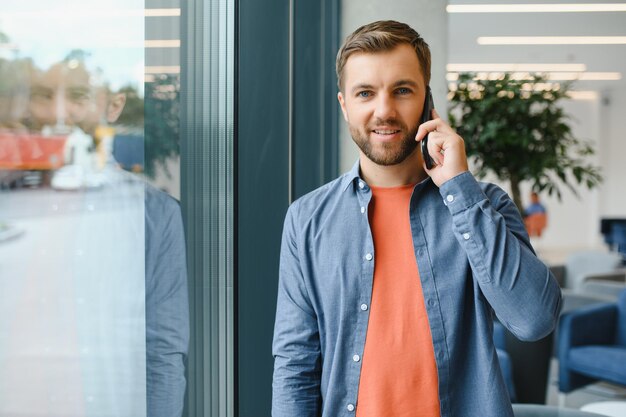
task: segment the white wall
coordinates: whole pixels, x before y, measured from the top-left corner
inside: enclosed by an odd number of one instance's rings
[[[605,103],[601,103],[599,133],[600,140],[601,158],[605,176],[605,182],[601,189],[600,212],[603,216],[626,217],[626,87],[613,89],[602,94]]]
[[[431,86],[435,108],[443,108],[447,91],[447,84],[445,78],[445,67],[448,59],[447,46],[448,28],[447,23],[446,2],[422,0],[396,0],[392,2],[380,0],[342,0],[342,15],[341,29],[342,40],[360,26],[378,20],[396,20],[408,24],[422,36],[430,46],[432,58],[431,73]],[[358,150],[351,137],[342,115],[340,115],[341,126],[340,133],[340,172],[348,171],[358,158]]]
[[[548,211],[548,225],[543,236],[533,242],[538,249],[558,249],[564,251],[591,248],[602,246],[602,239],[599,233],[599,194],[598,189],[590,190],[583,186],[576,186],[578,197],[566,187],[560,187],[562,194],[561,202],[555,197],[541,196],[542,200]],[[591,142],[596,150],[596,154],[588,160],[597,166],[601,157],[601,147],[598,142],[600,138],[598,134],[599,118],[599,100],[571,100],[563,104],[564,111],[571,117],[570,121],[573,135],[577,138]],[[525,184],[524,190],[522,194],[525,204],[529,203],[530,184]]]

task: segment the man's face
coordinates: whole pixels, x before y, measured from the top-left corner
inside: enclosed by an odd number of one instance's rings
[[[107,93],[106,89],[93,86],[90,82],[90,76],[83,66],[72,68],[62,63],[53,66],[47,71],[34,78],[31,88],[30,113],[32,127],[37,130],[41,129],[44,125],[53,126],[61,123],[68,126],[80,126],[86,133],[91,133],[104,117],[107,104]]]
[[[420,123],[426,88],[419,61],[414,49],[408,44],[401,44],[392,50],[378,53],[355,53],[349,57],[344,67],[343,79],[343,90],[338,96],[344,117],[349,126],[353,139],[364,155],[375,164],[387,166],[401,163],[417,148],[415,137]]]

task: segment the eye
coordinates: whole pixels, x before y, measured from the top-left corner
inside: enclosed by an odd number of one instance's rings
[[[47,100],[52,100],[54,97],[54,92],[50,91],[51,90],[33,88],[32,92],[31,93],[31,99],[36,100],[42,101]]]
[[[408,88],[402,87],[403,88],[399,88],[395,91],[399,94],[402,95],[410,94],[411,92],[412,91]]]
[[[371,91],[361,91],[357,93],[357,96],[361,98],[367,98],[371,97],[372,94]]]
[[[81,89],[76,89],[78,90],[70,90],[66,93],[68,97],[71,101],[77,102],[84,101],[90,99],[89,91],[85,91]]]

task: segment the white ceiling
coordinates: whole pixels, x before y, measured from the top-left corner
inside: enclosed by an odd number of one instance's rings
[[[586,13],[449,13],[449,63],[566,63],[585,64],[588,72],[619,72],[623,77],[618,81],[576,81],[573,88],[577,90],[591,90],[600,92],[626,86],[626,44],[618,45],[478,45],[477,40],[478,36],[626,36],[626,12],[590,12]],[[493,1],[450,0],[447,4],[498,4],[559,3],[558,1],[550,0],[528,2],[523,0]],[[560,1],[560,3],[593,3],[593,1],[574,1]],[[624,3],[624,1],[603,0],[597,3]]]

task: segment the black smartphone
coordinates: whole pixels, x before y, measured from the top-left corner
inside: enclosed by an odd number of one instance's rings
[[[421,124],[432,119],[432,110],[434,109],[434,105],[431,90],[429,86],[427,88],[420,124]],[[425,163],[427,169],[432,169],[435,165],[433,160],[428,151],[427,145],[428,143],[428,134],[421,140],[421,148],[423,159]]]

